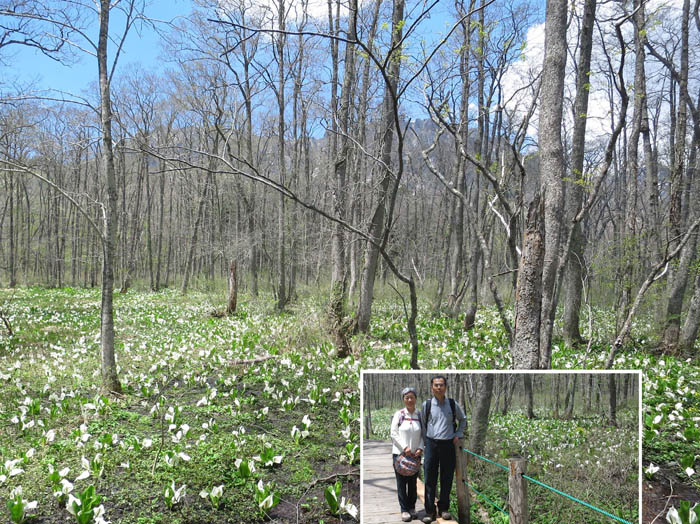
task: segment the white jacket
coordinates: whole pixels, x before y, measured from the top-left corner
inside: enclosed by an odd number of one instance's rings
[[[395,413],[392,419],[390,433],[393,445],[392,454],[401,454],[406,447],[410,448],[413,452],[424,448],[423,433],[421,422],[420,410],[414,410],[412,416],[405,407]],[[399,424],[403,412],[403,421]]]

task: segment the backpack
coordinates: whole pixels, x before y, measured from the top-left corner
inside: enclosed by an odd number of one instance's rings
[[[402,409],[400,413],[398,424],[399,428],[406,419],[406,410]],[[422,421],[422,417],[418,417],[418,422],[422,429],[423,422]]]
[[[426,432],[427,430],[427,425],[429,421],[431,410],[432,398],[423,402],[423,412],[425,417],[426,425]],[[455,400],[452,398],[448,398],[451,410],[453,423],[453,431],[457,432],[458,422],[455,416],[456,410]]]

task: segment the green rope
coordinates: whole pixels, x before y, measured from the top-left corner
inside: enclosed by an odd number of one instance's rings
[[[624,524],[632,524],[632,523],[605,511],[565,493],[523,474],[523,477],[552,491],[598,512],[606,516]],[[483,460],[499,467],[507,471],[509,468],[477,454],[463,447],[463,450]],[[481,494],[471,486],[470,486],[478,494],[486,498],[486,496]],[[496,504],[490,503],[502,511]]]
[[[508,513],[500,507],[494,503],[491,499],[484,494],[480,492],[471,485],[465,480],[464,483],[475,492],[480,496],[484,498],[487,502],[497,509],[503,513],[507,515]]]
[[[632,523],[614,515],[589,504],[574,497],[549,486],[543,483],[528,476],[523,474],[523,478],[531,481],[552,491],[581,504],[585,506],[624,524],[632,524]]]
[[[469,453],[479,458],[499,467],[507,471],[508,471],[508,467],[502,465],[484,457],[477,454],[465,448],[463,448],[464,451]]]

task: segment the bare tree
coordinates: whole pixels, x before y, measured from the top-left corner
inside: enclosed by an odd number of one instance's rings
[[[389,51],[385,60],[387,64],[380,127],[382,135],[381,148],[381,166],[382,176],[375,206],[370,223],[369,234],[375,243],[368,243],[365,252],[365,260],[360,287],[360,296],[356,315],[357,331],[366,332],[369,328],[375,281],[379,253],[376,244],[386,247],[389,237],[400,178],[396,178],[391,168],[394,133],[397,128],[397,118],[398,104],[397,95],[401,61],[395,57],[400,51],[404,20],[404,0],[393,0],[392,29],[392,37]],[[399,148],[399,164],[403,162],[401,147]]]
[[[74,34],[82,32],[83,27],[84,7],[78,2],[65,2],[53,0],[40,2],[35,0],[1,0],[0,5],[0,49],[13,45],[20,45],[33,48],[52,59],[57,60],[70,60],[74,51],[71,47],[71,40]]]
[[[122,389],[117,375],[115,354],[113,296],[117,217],[117,186],[114,162],[114,150],[112,136],[112,103],[110,86],[123,44],[130,29],[142,19],[143,3],[135,0],[113,5],[107,0],[101,0],[98,10],[79,2],[53,2],[46,4],[23,2],[24,9],[14,11],[2,10],[0,14],[11,18],[19,24],[37,24],[36,30],[47,36],[69,32],[78,34],[85,44],[84,51],[95,57],[97,61],[100,99],[99,110],[102,147],[102,159],[106,182],[106,201],[102,208],[102,230],[101,235],[102,259],[101,350],[102,374],[102,386],[104,390],[119,393]],[[107,47],[110,36],[110,13],[113,9],[121,11],[126,21],[121,35],[111,35],[118,43],[117,51],[110,64],[108,60]],[[92,40],[80,27],[81,19],[89,13],[96,13],[98,17],[99,32],[97,41]],[[14,168],[44,179],[41,174],[20,165]],[[54,49],[62,47],[62,43],[46,50],[50,52]],[[68,39],[63,39],[67,43],[82,48]],[[65,18],[71,12],[76,18]],[[62,191],[63,197],[68,196]],[[76,205],[75,200],[69,199]]]
[[[567,188],[568,199],[566,215],[570,219],[576,215],[583,201],[584,165],[585,140],[590,84],[589,80],[593,42],[593,34],[596,6],[596,0],[587,0],[584,5],[579,38],[579,54],[577,66],[576,97],[573,108],[574,129],[572,140],[571,165],[571,183]],[[565,283],[566,295],[564,303],[563,329],[565,338],[571,345],[582,341],[579,329],[579,323],[584,259],[585,241],[580,222],[572,224],[573,230],[567,270],[565,274]]]
[[[548,3],[545,24],[545,50],[543,76],[547,81],[542,84],[540,95],[540,111],[538,133],[540,153],[540,191],[543,199],[544,233],[544,251],[542,271],[542,310],[532,310],[531,315],[539,315],[539,361],[536,367],[545,368],[551,367],[551,341],[554,311],[556,307],[555,294],[556,273],[558,268],[564,198],[563,191],[563,181],[565,169],[561,134],[563,113],[563,92],[566,61],[567,56],[566,47],[567,2],[563,0],[555,0]],[[521,272],[523,267],[529,265],[531,261],[524,259],[521,265]]]
[[[345,220],[347,204],[347,179],[346,170],[350,160],[350,114],[351,92],[354,87],[355,77],[355,46],[350,43],[356,40],[357,0],[351,0],[347,34],[349,41],[345,45],[345,55],[344,74],[341,92],[340,108],[337,115],[333,115],[335,128],[338,123],[340,135],[340,148],[332,151],[335,182],[333,189],[333,206],[335,216]],[[348,339],[350,325],[345,318],[345,304],[347,297],[347,281],[345,244],[345,227],[337,222],[334,226],[332,242],[332,262],[333,266],[331,282],[330,312],[331,330],[334,335],[337,354],[340,358],[348,356],[350,349]],[[337,76],[337,62],[336,60],[333,74]]]
[[[475,405],[472,414],[470,429],[469,449],[480,455],[483,451],[486,435],[488,427],[489,413],[493,394],[494,374],[488,373],[479,375],[477,394]]]

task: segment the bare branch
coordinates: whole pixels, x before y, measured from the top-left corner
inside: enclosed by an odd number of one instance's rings
[[[4,159],[0,159],[0,163],[1,163],[9,167],[6,171],[12,173],[26,173],[36,178],[50,186],[56,190],[72,204],[73,204],[78,212],[83,215],[103,243],[106,241],[104,234],[100,227],[98,226],[83,207],[68,194],[65,190],[55,183],[29,167]]]
[[[505,314],[505,309],[492,275],[490,262],[491,258],[490,250],[482,232],[475,228],[480,247],[484,255],[483,260],[489,286],[497,306],[501,321],[511,343],[513,336],[512,328]],[[429,148],[421,152],[423,158],[426,165],[431,172],[453,195],[462,200],[463,204],[468,207],[475,217],[476,213],[471,202],[466,196],[451,185],[434,165],[428,155],[436,148],[440,138],[446,128],[440,126],[437,133],[434,141]]]
[[[384,247],[367,233],[359,229],[346,221],[327,212],[299,197],[288,187],[262,175],[244,159],[233,157],[236,161],[249,166],[254,173],[246,172],[236,167],[224,157],[207,152],[188,148],[179,148],[190,152],[223,162],[229,169],[229,171],[219,170],[211,170],[177,157],[166,157],[156,150],[145,146],[142,150],[164,161],[174,164],[181,164],[193,168],[203,169],[214,174],[240,175],[253,181],[258,182],[276,191],[305,208],[310,210],[356,234],[376,247],[391,270],[399,280],[408,284],[411,278],[400,271]]]
[[[97,112],[97,108],[92,105],[87,99],[68,93],[61,91],[56,91],[58,93],[75,97],[75,99],[62,98],[38,95],[25,95],[19,96],[3,97],[2,103],[18,102],[23,101],[32,101],[39,100],[52,102],[69,103],[85,107]]]
[[[680,241],[673,250],[667,253],[664,258],[653,267],[638,292],[621,329],[611,347],[606,364],[606,369],[611,369],[616,355],[630,331],[632,320],[641,302],[644,295],[649,288],[661,275],[665,274],[670,261],[674,259],[685,245],[691,236],[700,224],[700,218],[698,218],[685,233]],[[670,244],[667,244],[666,249],[667,251]]]
[[[97,46],[84,31],[69,22],[60,20],[54,17],[46,16],[38,14],[32,13],[9,11],[5,9],[0,10],[0,16],[7,16],[12,18],[33,20],[46,23],[65,29],[70,32],[74,32],[78,34],[82,37],[94,48],[94,52],[86,51],[96,57]],[[61,38],[67,43],[71,43],[67,38]]]

